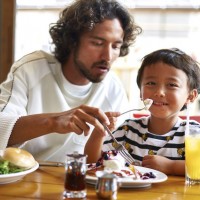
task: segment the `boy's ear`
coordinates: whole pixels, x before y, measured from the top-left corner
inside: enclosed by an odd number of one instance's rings
[[[190,91],[190,93],[187,99],[186,103],[194,102],[194,100],[198,97],[198,93],[197,89],[192,89],[194,90]]]
[[[140,90],[140,97],[141,101],[143,98]]]

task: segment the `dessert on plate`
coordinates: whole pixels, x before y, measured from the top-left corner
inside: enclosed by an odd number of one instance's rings
[[[87,174],[91,176],[95,176],[96,172],[99,171],[106,171],[112,173],[121,178],[126,177],[132,177],[135,179],[144,179],[155,178],[155,175],[151,172],[150,172],[143,174],[133,165],[129,165],[129,164],[125,162],[124,158],[115,150],[110,150],[112,151],[103,152],[101,158],[95,163],[89,164],[88,167]]]

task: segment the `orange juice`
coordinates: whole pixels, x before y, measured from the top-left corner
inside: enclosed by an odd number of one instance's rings
[[[185,137],[185,144],[186,162],[186,171],[187,177],[191,179],[195,179],[200,180],[200,135],[189,135]]]

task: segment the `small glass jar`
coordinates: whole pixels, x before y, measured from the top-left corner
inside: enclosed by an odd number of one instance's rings
[[[82,198],[86,197],[87,193],[86,188],[86,179],[85,181],[87,167],[86,166],[86,161],[87,155],[79,154],[77,153],[79,152],[75,152],[72,154],[68,154],[67,157],[65,168],[65,182],[64,184],[65,190],[63,194],[63,197],[66,198]]]

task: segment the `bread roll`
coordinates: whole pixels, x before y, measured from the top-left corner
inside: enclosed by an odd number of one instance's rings
[[[2,157],[3,159],[8,161],[14,165],[15,165],[21,168],[27,169],[32,168],[35,164],[36,162],[33,156],[27,151],[19,148],[9,147],[4,150]]]

